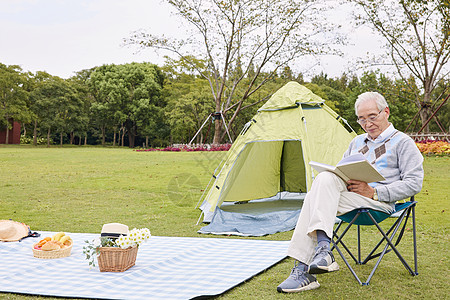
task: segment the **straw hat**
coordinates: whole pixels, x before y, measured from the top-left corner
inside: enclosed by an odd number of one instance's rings
[[[117,223],[109,223],[103,225],[101,233],[101,237],[117,238],[121,235],[128,235],[129,229],[128,231],[128,226],[123,224]]]
[[[25,237],[29,236],[29,231],[30,231],[28,226],[22,223],[17,222],[10,220],[0,220],[0,241],[9,242],[18,241]]]

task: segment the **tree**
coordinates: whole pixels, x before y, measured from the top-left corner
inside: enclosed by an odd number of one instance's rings
[[[90,87],[96,101],[92,105],[92,109],[95,113],[97,124],[101,125],[103,135],[102,142],[104,145],[104,138],[106,129],[116,126],[124,126],[127,130],[129,141],[129,147],[134,147],[135,143],[135,139],[139,131],[149,126],[153,117],[158,111],[157,107],[164,107],[164,102],[160,96],[163,84],[163,75],[160,69],[155,65],[148,63],[133,63],[121,65],[106,65],[96,68],[92,73],[89,81]]]
[[[38,126],[47,128],[47,147],[50,143],[50,137],[49,135],[51,126],[47,123],[51,120],[47,120],[52,112],[49,110],[49,106],[53,103],[46,101],[49,95],[48,93],[44,91],[46,83],[51,80],[52,80],[53,76],[45,72],[39,71],[31,77],[30,75],[30,108],[32,113],[33,131],[33,145],[37,146]]]
[[[37,72],[35,78],[35,87],[31,95],[33,112],[36,118],[35,133],[37,126],[47,130],[47,146],[50,146],[50,140],[52,129],[59,133],[60,141],[62,147],[64,135],[72,132],[81,126],[86,117],[83,111],[83,101],[76,89],[73,85],[70,80],[65,80],[56,76],[52,76],[44,72]]]
[[[25,124],[31,120],[31,115],[27,105],[28,93],[24,87],[26,83],[27,79],[25,74],[23,74],[21,69],[19,66],[13,65],[7,66],[0,63],[0,128],[5,127],[6,129],[6,139],[5,143],[8,144],[9,136],[9,132],[12,128],[11,119]]]
[[[449,75],[450,43],[450,0],[354,0],[365,12],[359,16],[366,23],[371,25],[386,40],[386,54],[390,64],[394,65],[397,72],[407,85],[409,74],[413,75],[421,85],[422,94],[418,94],[414,101],[419,109],[420,117],[423,124],[428,120],[432,112],[433,100],[432,95],[435,88]],[[409,86],[412,92],[415,87]],[[430,131],[427,125],[425,132]],[[377,63],[385,63],[383,60]]]
[[[210,100],[211,96],[208,85],[206,80],[197,78],[188,83],[182,82],[177,82],[171,83],[169,87],[170,95],[168,98],[168,103],[165,114],[168,122],[171,128],[172,137],[176,140],[188,143],[209,115],[214,108]],[[197,143],[205,143],[202,133],[197,138]]]
[[[69,80],[70,84],[72,85],[76,92],[77,98],[81,99],[83,104],[80,108],[80,119],[78,125],[75,129],[74,133],[70,135],[72,140],[75,134],[79,136],[79,145],[83,144],[82,143],[82,139],[84,136],[84,145],[88,144],[87,143],[87,137],[90,126],[92,126],[90,111],[92,105],[94,101],[93,96],[89,90],[88,81],[93,70],[94,69],[87,69],[76,72],[75,76],[71,77]]]
[[[279,70],[295,59],[303,55],[330,52],[330,47],[340,39],[337,35],[327,35],[332,25],[328,20],[322,20],[317,17],[321,1],[279,0],[211,0],[207,1],[197,0],[167,0],[175,8],[178,14],[194,28],[192,34],[188,34],[189,38],[179,41],[163,37],[158,37],[143,31],[137,31],[129,38],[125,40],[126,44],[168,51],[174,53],[191,65],[208,82],[215,111],[231,115],[227,119],[230,127],[242,109],[258,104],[260,99],[249,103],[249,99],[267,82],[274,78]],[[214,144],[220,143],[223,136],[223,119],[215,119]],[[201,57],[206,63],[203,69],[191,57]],[[317,37],[322,36],[321,43]]]

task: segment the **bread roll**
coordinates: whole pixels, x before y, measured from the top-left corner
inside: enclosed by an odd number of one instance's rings
[[[41,250],[47,251],[58,250],[61,248],[61,247],[57,241],[48,241],[48,242],[44,244],[41,248]]]

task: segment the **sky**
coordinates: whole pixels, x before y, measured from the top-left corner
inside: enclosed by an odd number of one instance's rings
[[[174,14],[173,8],[159,0],[0,0],[0,63],[8,65],[19,65],[25,71],[46,71],[52,75],[68,78],[78,71],[106,64],[118,64],[147,61],[162,66],[166,53],[149,50],[139,51],[135,48],[123,45],[123,39],[129,37],[134,30],[145,29],[154,34],[175,37],[183,37],[184,29],[180,18]],[[321,59],[319,66],[309,58],[307,62],[297,61],[295,66],[291,66],[295,72],[304,72],[312,65],[316,66],[313,71],[317,74],[322,71],[332,77],[340,76],[344,72],[351,73],[354,68],[354,62],[357,57],[363,56],[369,51],[380,49],[380,41],[372,35],[368,28],[359,28],[355,30],[350,30],[350,45],[344,48],[344,57],[329,56]],[[336,12],[336,16],[342,16],[341,12]]]

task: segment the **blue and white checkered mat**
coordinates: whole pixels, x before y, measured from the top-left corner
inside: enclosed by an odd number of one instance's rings
[[[56,259],[39,259],[33,257],[32,245],[44,237],[53,235],[55,232],[41,232],[41,238],[26,238],[22,242],[4,243],[0,242],[0,292],[8,292],[52,296],[109,299],[190,299],[195,297],[218,295],[250,278],[285,258],[288,245],[288,241],[272,241],[213,238],[152,237],[148,242],[140,246],[135,266],[122,273],[100,272],[97,267],[90,269],[82,251],[85,240],[94,238],[99,234],[68,233],[75,242],[70,257]]]

